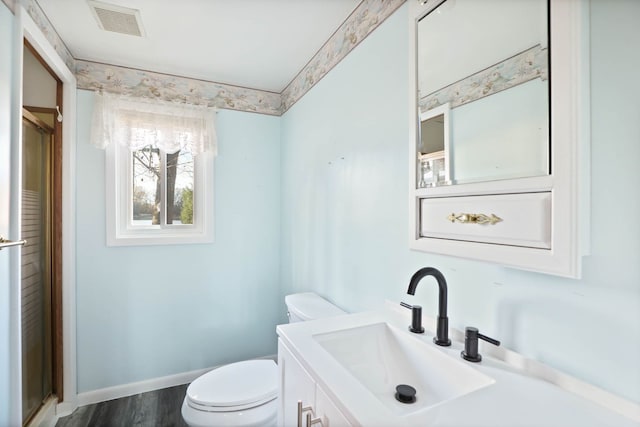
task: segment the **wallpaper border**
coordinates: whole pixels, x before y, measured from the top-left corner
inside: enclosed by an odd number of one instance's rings
[[[548,80],[548,49],[537,45],[486,69],[478,72],[423,97],[419,101],[419,112],[424,112],[449,102],[451,108],[457,107],[527,82],[537,78]]]
[[[15,11],[15,0],[2,0],[2,1],[13,14]]]
[[[199,105],[279,116],[281,112],[281,96],[276,93],[172,75],[112,65],[81,60],[77,60],[76,76],[78,89],[82,89],[128,95],[132,96]]]
[[[54,49],[72,72],[75,72],[76,65],[76,61],[55,29],[38,3],[34,0],[19,0],[16,4],[21,4]]]
[[[363,40],[373,31],[388,17],[400,7],[407,0],[363,0],[354,10],[351,14],[307,64],[287,86],[282,93],[283,114],[300,99],[334,67],[343,59]]]
[[[389,16],[407,0],[362,0],[344,22],[325,43],[281,93],[277,93],[143,70],[76,59],[72,55],[38,4],[36,0],[18,0],[22,5],[69,68],[75,72],[79,89],[99,91],[160,99],[166,101],[190,103],[228,109],[279,116],[283,114],[301,98]],[[6,3],[13,0],[1,0]]]

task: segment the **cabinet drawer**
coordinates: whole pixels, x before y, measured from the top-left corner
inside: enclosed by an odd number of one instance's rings
[[[418,204],[419,232],[421,237],[466,241],[547,249],[551,249],[551,192],[532,193],[432,198],[420,198]]]

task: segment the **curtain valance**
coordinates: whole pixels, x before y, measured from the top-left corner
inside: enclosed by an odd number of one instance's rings
[[[154,146],[168,153],[174,153],[181,149],[188,148],[195,155],[206,151],[217,155],[217,140],[215,128],[215,110],[208,107],[180,104],[109,94],[97,94],[93,115],[91,143],[99,148],[104,149],[111,144],[117,144],[127,147],[131,150],[137,150],[150,145]]]

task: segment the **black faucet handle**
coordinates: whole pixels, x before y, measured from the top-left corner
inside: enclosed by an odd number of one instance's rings
[[[479,333],[478,329],[474,327],[465,327],[465,349],[461,353],[461,357],[466,360],[472,362],[479,362],[482,360],[482,356],[478,352],[478,339],[481,339],[499,347],[500,341],[494,339]]]
[[[422,334],[425,330],[422,326],[422,307],[419,305],[411,305],[401,301],[400,305],[404,307],[412,310],[412,319],[410,327],[409,325],[409,330],[414,333]]]
[[[490,343],[496,346],[500,346],[500,341],[497,340],[479,333],[478,334],[478,338]]]

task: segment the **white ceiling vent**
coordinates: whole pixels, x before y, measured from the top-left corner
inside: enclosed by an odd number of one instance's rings
[[[101,29],[118,33],[142,37],[145,36],[141,22],[139,10],[97,1],[88,0],[89,5]]]

